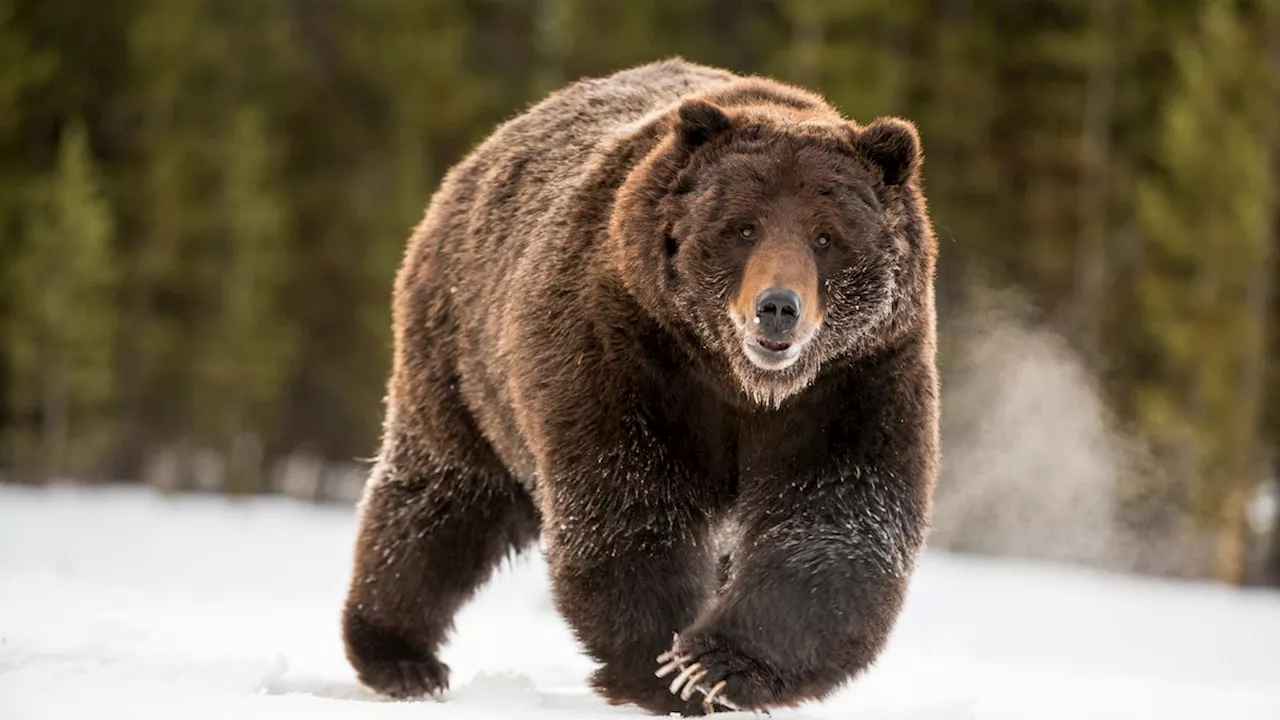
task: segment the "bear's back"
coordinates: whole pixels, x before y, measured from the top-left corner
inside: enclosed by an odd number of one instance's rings
[[[605,77],[581,80],[555,92],[501,125],[447,173],[410,241],[396,287],[396,323],[408,360],[418,373],[451,377],[480,430],[509,468],[530,473],[530,459],[512,413],[504,333],[510,333],[516,306],[547,305],[551,295],[587,278],[582,269],[599,260],[600,239],[581,229],[583,215],[608,213],[612,192],[604,186],[621,184],[626,167],[606,168],[649,118],[676,105],[684,97],[723,87],[740,78],[728,72],[672,58],[632,68]]]
[[[580,80],[552,94],[502,124],[445,175],[412,239],[407,259],[419,282],[434,274],[456,294],[455,306],[492,305],[498,298],[502,280],[509,280],[519,258],[529,247],[555,241],[561,234],[555,228],[583,209],[571,206],[603,156],[636,130],[647,115],[673,107],[683,97],[723,86],[739,78],[731,73],[673,58],[628,69],[605,77]]]
[[[498,178],[492,171],[509,162],[520,162],[525,173],[546,172],[550,177],[563,180],[581,172],[589,158],[620,133],[625,134],[646,115],[672,107],[684,97],[721,87],[740,78],[728,72],[675,59],[671,59],[627,69],[605,77],[582,79],[558,90],[499,127],[471,156],[470,161],[489,169],[487,182]],[[548,189],[546,184],[529,183],[531,190]]]

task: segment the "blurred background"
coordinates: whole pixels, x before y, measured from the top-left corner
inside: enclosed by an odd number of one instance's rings
[[[390,350],[389,292],[402,247],[442,173],[499,122],[569,81],[672,55],[799,83],[820,91],[856,121],[897,113],[919,124],[926,152],[925,184],[941,248],[938,282],[944,398],[944,472],[938,489],[932,546],[974,553],[1043,558],[1143,574],[1212,579],[1232,584],[1280,584],[1277,514],[1280,404],[1280,0],[654,0],[646,3],[593,0],[0,0],[0,480],[11,483],[144,483],[172,492],[279,493],[339,504],[355,501],[377,443]]]

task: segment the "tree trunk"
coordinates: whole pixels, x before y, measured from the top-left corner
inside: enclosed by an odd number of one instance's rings
[[[934,67],[921,67],[921,76],[929,78],[932,83],[933,106],[929,112],[939,113],[941,107],[950,112],[960,108],[959,116],[972,115],[970,108],[973,103],[966,84],[978,70],[977,63],[967,57],[966,43],[973,26],[971,0],[946,0],[932,34],[935,51],[925,55],[925,62],[935,62]],[[938,207],[963,208],[965,204],[957,179],[965,172],[973,173],[973,157],[981,153],[982,148],[973,149],[981,143],[983,132],[967,133],[957,132],[954,121],[937,123],[947,131],[934,135],[931,146],[929,166],[944,169],[950,175],[930,182]],[[955,251],[948,242],[941,242],[935,290],[937,306],[945,313],[958,305],[964,293],[966,278],[965,262],[969,257],[968,253]],[[950,239],[951,230],[939,228],[940,239]]]
[[[1108,183],[1111,160],[1111,127],[1115,96],[1115,52],[1117,13],[1115,0],[1093,0],[1091,31],[1094,43],[1091,51],[1083,117],[1081,156],[1082,164],[1078,189],[1078,209],[1081,233],[1078,243],[1075,284],[1076,329],[1080,346],[1090,361],[1096,361],[1100,355],[1101,315],[1108,275]]]
[[[1235,584],[1244,583],[1248,533],[1246,506],[1263,473],[1264,399],[1268,391],[1269,331],[1271,324],[1273,265],[1276,261],[1276,222],[1265,222],[1256,241],[1257,252],[1248,277],[1245,314],[1246,324],[1241,350],[1235,421],[1230,456],[1234,470],[1228,476],[1231,486],[1226,494],[1217,546],[1218,575],[1221,580]],[[1261,215],[1268,219],[1277,217],[1276,195],[1280,188],[1280,169],[1277,164],[1280,153],[1280,119],[1275,111],[1265,111],[1266,125],[1261,144],[1267,171],[1263,186],[1266,206]],[[1265,43],[1267,71],[1263,78],[1273,79],[1271,87],[1263,87],[1272,100],[1261,105],[1265,108],[1274,108],[1278,93],[1274,79],[1280,70],[1280,9],[1274,1],[1263,7],[1267,22]]]
[[[54,358],[44,370],[43,394],[42,431],[44,455],[42,459],[43,465],[41,474],[46,484],[66,471],[66,459],[68,444],[68,394],[67,367],[63,348],[53,347],[52,352]]]

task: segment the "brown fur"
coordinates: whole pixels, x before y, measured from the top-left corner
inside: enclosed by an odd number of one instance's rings
[[[599,667],[592,685],[613,703],[635,703],[655,713],[701,714],[698,696],[682,701],[654,676],[657,656],[672,644],[707,671],[702,689],[724,680],[723,698],[748,710],[787,706],[825,696],[866,668],[881,650],[895,622],[926,530],[939,455],[933,293],[935,246],[919,184],[920,151],[913,126],[893,118],[858,127],[810,92],[671,59],[572,84],[508,122],[448,173],[410,242],[394,289],[395,361],[389,384],[383,446],[364,498],[344,627],[348,656],[365,684],[392,696],[411,697],[443,690],[449,672],[437,659],[455,613],[504,557],[544,537],[556,604]],[[793,335],[800,354],[784,369],[765,369],[750,360],[753,301],[763,286],[793,285],[805,308]]]

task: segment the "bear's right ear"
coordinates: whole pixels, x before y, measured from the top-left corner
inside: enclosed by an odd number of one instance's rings
[[[730,129],[731,125],[728,117],[721,108],[705,100],[695,99],[683,102],[678,111],[677,130],[682,141],[686,146],[696,147],[705,143]]]

